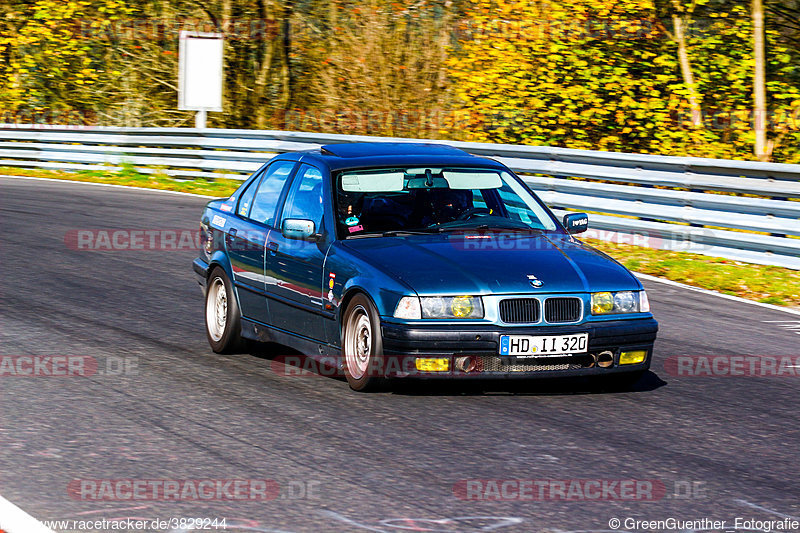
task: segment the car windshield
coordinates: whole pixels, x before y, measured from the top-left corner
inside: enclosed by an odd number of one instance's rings
[[[521,231],[553,231],[558,227],[545,209],[514,176],[502,170],[467,168],[387,168],[340,172],[337,177],[337,218],[339,234],[344,237],[384,235],[388,233],[456,231],[460,229],[491,229]]]

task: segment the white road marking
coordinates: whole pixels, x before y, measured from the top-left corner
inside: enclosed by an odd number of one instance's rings
[[[420,527],[425,528],[421,530],[432,532],[449,532],[453,529],[431,529],[424,527],[427,525],[438,525],[447,526],[454,525],[459,528],[459,522],[464,523],[470,521],[494,521],[495,523],[482,526],[475,531],[493,531],[497,529],[521,523],[525,520],[521,518],[515,517],[475,516],[461,516],[452,518],[436,519],[414,518],[397,518],[381,520],[379,524],[396,529],[415,531],[421,531]]]
[[[761,321],[764,323],[768,323],[773,324],[780,328],[786,329],[796,334],[800,335],[800,321]]]
[[[603,529],[591,530],[571,530],[571,531],[556,529],[550,529],[554,533],[619,533],[620,530]]]
[[[367,525],[356,522],[333,511],[327,510],[321,510],[323,511],[318,511],[318,513],[340,521],[352,526],[364,529],[378,533],[387,533],[386,530],[381,529],[377,528]]]
[[[609,529],[585,530],[573,530],[569,531],[567,530],[553,529],[549,529],[553,533],[618,533],[621,531],[626,531],[623,529],[619,529],[615,530]]]
[[[54,531],[46,527],[40,522],[1,496],[0,497],[0,529],[4,530],[8,533],[54,533]]]
[[[734,501],[743,505],[759,510],[779,516],[786,519],[795,520],[800,520],[800,518],[790,515],[779,512],[765,507],[752,503],[742,499],[735,499]]]
[[[657,277],[637,272],[633,272],[637,278],[660,283],[710,295],[730,300],[757,306],[777,311],[800,316],[800,311],[779,306],[755,301],[735,296],[720,293],[712,290],[704,289]]]
[[[121,512],[125,511],[146,509],[150,506],[144,505],[140,506],[118,509],[102,509],[86,511],[75,513],[71,516],[84,516],[92,514],[97,514],[111,512]]]
[[[383,519],[379,522],[381,526],[390,528],[394,530],[410,530],[419,531],[419,523],[430,525],[447,525],[456,524],[460,521],[479,520],[486,520],[496,522],[473,530],[476,531],[492,531],[512,525],[518,524],[524,522],[524,519],[516,517],[472,516],[462,516],[440,519],[404,518]],[[387,533],[386,529],[380,529],[380,528],[357,522],[333,511],[327,510],[320,510],[318,513],[329,517],[355,527],[364,529],[378,533]],[[427,529],[426,527],[425,531],[451,531],[451,529]]]
[[[240,522],[235,519],[233,520],[228,520],[226,528],[228,530],[243,531],[251,531],[257,533],[297,533],[294,531],[290,531],[282,529],[277,529],[265,526],[263,527],[257,522],[253,520],[243,520]],[[191,529],[174,529],[166,533],[188,533],[201,530],[189,528]],[[223,531],[220,529],[216,531]]]
[[[52,178],[46,178],[26,176],[0,175],[0,178],[39,180],[53,182],[89,185],[105,187],[129,189],[137,191],[146,191],[189,196],[212,199],[224,198],[226,197],[202,195],[195,193],[191,193],[158,189],[112,184],[99,183],[86,181],[60,179]]]

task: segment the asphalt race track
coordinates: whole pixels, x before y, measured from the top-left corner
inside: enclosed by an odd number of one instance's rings
[[[77,251],[68,237],[83,229],[195,230],[204,198],[74,183],[0,178],[2,277],[0,327],[0,356],[89,355],[102,370],[90,376],[0,377],[0,494],[40,520],[167,519],[174,517],[227,518],[227,531],[289,532],[428,531],[567,532],[610,531],[609,520],[715,519],[732,530],[735,518],[771,520],[800,516],[800,416],[798,406],[799,377],[679,377],[664,366],[668,357],[682,355],[800,356],[799,316],[653,282],[645,282],[660,329],[653,368],[630,393],[594,391],[583,383],[550,384],[535,382],[489,388],[434,384],[423,387],[402,386],[385,394],[356,394],[340,378],[286,376],[271,358],[288,352],[272,345],[238,356],[215,356],[204,337],[202,295],[190,269],[196,251]],[[166,501],[114,497],[98,502],[73,489],[80,480],[254,480],[267,480],[280,491],[267,500]],[[467,480],[622,480],[647,482],[659,489],[648,499],[601,497],[596,501],[492,496],[487,489],[488,498],[476,502],[458,497]]]

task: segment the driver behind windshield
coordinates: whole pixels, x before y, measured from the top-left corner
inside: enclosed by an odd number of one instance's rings
[[[456,221],[460,216],[473,208],[473,195],[471,190],[433,189],[426,191],[429,198],[428,203],[430,208],[426,209],[420,225],[424,227],[430,226],[436,224],[443,224]]]
[[[489,169],[455,168],[433,169],[405,168],[381,168],[376,169],[344,171],[337,179],[337,213],[339,233],[344,238],[365,235],[380,236],[387,232],[408,231],[447,231],[475,227],[554,231],[557,225],[544,208],[515,177],[506,172]]]

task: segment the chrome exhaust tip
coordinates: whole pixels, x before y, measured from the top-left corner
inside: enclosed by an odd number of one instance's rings
[[[456,357],[454,363],[456,369],[463,372],[468,373],[476,369],[477,364],[475,358],[470,356],[466,356],[464,357]]]
[[[610,351],[604,351],[596,356],[596,360],[597,366],[603,368],[607,368],[612,366],[614,362],[614,354]]]

